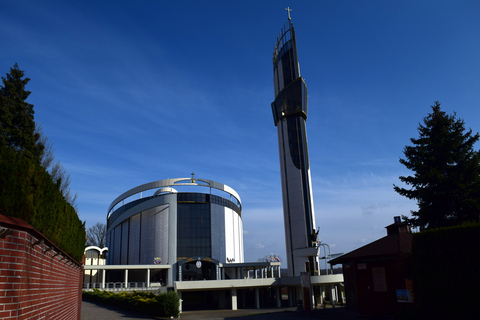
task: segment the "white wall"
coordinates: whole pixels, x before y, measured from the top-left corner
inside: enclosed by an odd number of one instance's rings
[[[229,208],[225,208],[225,245],[226,257],[230,259],[235,259],[234,263],[240,263],[244,262],[243,241],[243,223],[241,218],[236,212]]]

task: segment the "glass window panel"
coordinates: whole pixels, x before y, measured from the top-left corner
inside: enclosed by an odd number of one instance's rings
[[[178,244],[177,251],[177,255],[183,257],[210,256],[211,247],[210,240],[210,205],[207,203],[177,203],[177,228]],[[188,198],[194,201],[200,201],[204,202],[207,198],[201,194],[200,195],[192,193],[176,198],[180,200]]]

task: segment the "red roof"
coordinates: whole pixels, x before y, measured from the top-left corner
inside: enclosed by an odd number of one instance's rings
[[[391,256],[396,256],[402,253],[406,253],[410,252],[412,244],[412,232],[405,233],[401,232],[396,234],[386,236],[362,247],[331,260],[330,265],[340,264],[350,260],[354,260],[362,258],[369,258]]]

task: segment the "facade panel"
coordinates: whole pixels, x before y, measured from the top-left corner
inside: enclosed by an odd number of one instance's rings
[[[155,258],[161,258],[162,263],[169,264],[168,240],[169,238],[169,227],[168,229],[169,223],[168,224],[169,216],[169,205],[158,206],[157,209],[155,225],[155,241],[156,247],[154,255]]]
[[[237,215],[233,212],[232,213],[233,220],[234,222],[234,226],[233,230],[234,232],[233,236],[234,246],[234,254],[235,254],[234,258],[236,263],[239,263],[244,261],[240,261],[240,246],[239,228],[239,220]]]
[[[233,215],[231,211],[227,210],[226,209],[224,214],[225,218],[225,227],[224,225],[225,233],[225,247],[227,262],[233,262],[235,257],[234,238],[234,228]]]
[[[140,214],[138,214],[133,216],[129,219],[130,223],[129,242],[129,246],[128,250],[129,254],[129,258],[127,264],[140,264],[139,254],[140,250],[139,249],[140,243],[139,239],[140,235]]]
[[[127,264],[128,262],[128,243],[130,238],[129,235],[129,220],[127,220],[122,223],[122,229],[121,248],[121,264]]]
[[[121,249],[122,231],[122,227],[123,226],[119,225],[114,229],[114,247],[116,251],[118,254],[114,256],[113,263],[114,264],[121,264]]]
[[[212,251],[212,257],[216,257],[220,261],[226,261],[227,254],[225,248],[226,248],[225,227],[225,210],[223,206],[211,203],[211,223],[212,237],[211,241]]]
[[[140,260],[140,264],[153,264],[153,260],[155,257],[155,247],[156,245],[154,240],[155,224],[155,207],[150,209],[143,211],[141,215],[141,245]]]

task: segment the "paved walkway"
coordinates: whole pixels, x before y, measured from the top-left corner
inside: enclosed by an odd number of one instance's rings
[[[360,316],[343,308],[336,308],[318,309],[311,312],[297,311],[296,308],[279,308],[277,309],[240,309],[235,311],[229,310],[190,311],[187,311],[181,314],[181,319],[184,320],[205,319],[218,320],[268,320],[272,319],[279,320],[309,320],[313,319],[332,320],[390,320],[394,318],[390,316]]]
[[[121,309],[106,305],[93,303],[92,302],[82,301],[81,320],[114,320],[119,319],[123,320],[146,319],[156,319],[141,314],[123,310]]]
[[[363,316],[350,312],[344,308],[336,308],[318,309],[311,312],[296,311],[296,308],[280,308],[276,309],[253,309],[225,310],[212,310],[186,311],[181,314],[180,318],[183,320],[195,320],[199,319],[220,320],[267,320],[271,319],[280,320],[308,320],[312,319],[333,320],[390,320],[394,317],[384,316]],[[82,301],[82,311],[81,320],[114,320],[118,319],[123,320],[146,319],[162,319],[160,318],[155,318],[109,306]]]

